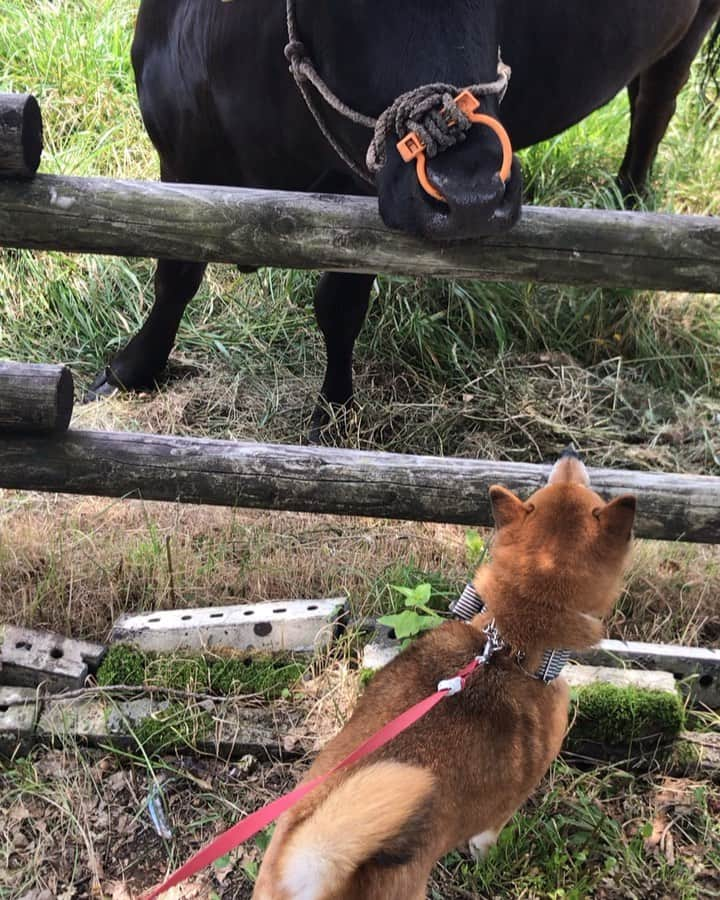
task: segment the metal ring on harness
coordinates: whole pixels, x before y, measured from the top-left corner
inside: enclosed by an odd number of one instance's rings
[[[481,102],[470,91],[464,90],[453,100],[472,123],[485,125],[493,130],[500,142],[503,155],[503,161],[497,176],[506,184],[511,174],[512,160],[512,145],[506,130],[498,120],[488,115],[477,112]],[[429,179],[427,172],[426,147],[416,132],[411,131],[397,143],[397,148],[404,162],[415,161],[417,178],[421,186],[429,195],[442,202],[447,203],[446,198]]]

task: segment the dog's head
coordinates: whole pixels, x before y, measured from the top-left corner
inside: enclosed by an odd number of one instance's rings
[[[607,503],[591,489],[587,470],[573,450],[567,450],[553,468],[547,484],[525,501],[501,486],[491,486],[490,497],[497,530],[492,549],[492,564],[479,574],[480,590],[485,594],[501,634],[519,645],[563,646],[572,649],[593,645],[602,635],[601,618],[610,611],[620,590],[622,575],[629,557],[636,504],[634,495],[622,495]]]

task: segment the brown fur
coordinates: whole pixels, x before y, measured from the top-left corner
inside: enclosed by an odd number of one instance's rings
[[[306,778],[326,772],[381,726],[435,690],[439,680],[449,677],[482,651],[486,641],[481,629],[492,616],[508,646],[469,679],[464,692],[442,702],[418,723],[353,768],[334,776],[281,818],[265,858],[253,895],[256,900],[417,900],[424,897],[428,876],[437,858],[481,832],[497,833],[536,787],[560,749],[567,727],[568,688],[561,678],[547,686],[525,674],[538,666],[544,650],[553,647],[581,648],[594,644],[602,635],[600,617],[609,612],[618,593],[629,550],[636,500],[626,496],[607,504],[587,486],[585,467],[574,457],[563,456],[552,472],[550,483],[524,502],[497,485],[490,492],[497,529],[490,562],[477,572],[475,583],[489,610],[469,623],[449,622],[422,637],[374,677],[345,727],[320,753]],[[517,652],[525,654],[520,667]]]

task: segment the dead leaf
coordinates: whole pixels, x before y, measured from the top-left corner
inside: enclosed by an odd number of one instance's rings
[[[664,838],[662,849],[669,865],[673,866],[675,862],[674,841],[671,829],[669,827]]]
[[[673,778],[665,777],[654,799],[656,809],[674,809],[680,812],[690,812],[696,807],[695,792],[696,784],[690,780],[683,778]]]
[[[103,779],[103,784],[106,790],[117,793],[125,789],[127,785],[126,773],[121,769]]]
[[[13,847],[17,850],[23,850],[29,848],[30,843],[29,839],[24,835],[22,831],[18,830],[13,834],[12,841]]]
[[[23,803],[16,803],[10,810],[7,815],[10,820],[17,822],[21,822],[31,817],[31,813]]]
[[[213,866],[213,875],[221,886],[234,869],[237,863],[237,852],[229,854],[228,862],[218,866],[218,860]]]
[[[692,811],[695,805],[694,794],[696,785],[690,779],[665,777],[654,798],[655,814],[652,824],[652,833],[645,841],[645,850],[656,855],[663,855],[671,867],[675,862],[675,849],[672,828],[673,823],[668,814],[672,812],[681,815]]]
[[[170,889],[163,895],[164,900],[207,900],[213,889],[206,876],[200,876],[191,882],[187,882]]]
[[[294,752],[300,746],[301,742],[300,737],[289,732],[283,737],[283,749],[289,753]]]

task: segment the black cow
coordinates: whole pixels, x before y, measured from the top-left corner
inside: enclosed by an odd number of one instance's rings
[[[630,138],[618,179],[628,197],[642,190],[694,58],[720,13],[720,0],[443,0],[296,0],[297,36],[330,88],[351,107],[375,118],[404,92],[430,82],[447,82],[460,87],[497,79],[499,47],[513,75],[501,106],[497,94],[483,99],[483,110],[502,121],[518,150],[557,134],[606,103],[627,85],[631,104]],[[463,142],[428,161],[428,176],[447,202],[436,200],[419,185],[413,166],[402,162],[393,138],[387,142],[385,163],[372,186],[353,174],[322,136],[298,90],[283,52],[288,40],[285,0],[142,0],[131,54],[143,120],[159,155],[163,181],[219,184],[286,190],[360,194],[377,192],[381,214],[388,226],[437,240],[480,236],[511,227],[520,212],[521,172],[516,159],[506,183],[498,179],[499,142],[489,127],[473,127]],[[144,326],[91,385],[91,397],[150,385],[166,364],[184,308],[200,286],[205,264],[160,260],[155,275],[155,303]],[[321,278],[315,296],[315,313],[327,346],[327,368],[321,395],[330,404],[341,408],[352,400],[352,349],[365,317],[373,275],[328,273]],[[331,130],[357,161],[363,161],[371,133],[340,116],[318,101]],[[314,431],[324,423],[321,405],[314,416]]]

